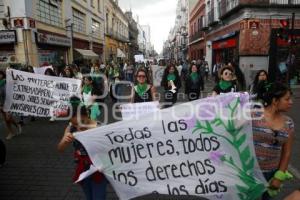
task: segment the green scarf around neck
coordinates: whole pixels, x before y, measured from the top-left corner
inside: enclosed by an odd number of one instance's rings
[[[6,82],[6,81],[7,80],[3,79],[1,80],[0,81],[0,87],[4,86]]]
[[[219,85],[222,90],[226,90],[232,86],[232,82],[231,81],[227,81],[221,80],[219,83]]]
[[[147,83],[142,83],[144,84],[137,84],[137,88],[136,86],[137,90],[136,92],[137,92],[139,96],[143,96],[147,89],[147,85],[148,87]]]
[[[92,86],[90,85],[84,85],[83,88],[83,93],[87,94],[92,91]]]
[[[192,81],[196,81],[197,80],[199,76],[197,72],[192,72],[190,75],[190,76],[192,80]]]
[[[176,77],[174,73],[170,73],[172,74],[168,74],[167,79],[168,81],[172,81],[170,80],[175,81]]]

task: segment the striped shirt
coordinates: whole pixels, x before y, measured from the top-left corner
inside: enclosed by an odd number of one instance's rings
[[[287,141],[289,136],[294,130],[294,124],[291,118],[285,115],[285,123],[283,127],[279,130],[274,130],[268,127],[266,119],[263,116],[260,120],[254,119],[252,120],[253,138],[254,142],[255,150],[258,162],[262,172],[268,172],[279,169],[279,166],[281,157],[282,147]],[[256,113],[253,115],[257,118],[263,114]]]

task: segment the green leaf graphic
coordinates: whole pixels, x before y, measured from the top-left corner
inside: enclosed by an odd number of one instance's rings
[[[222,162],[227,165],[234,169],[237,173],[237,177],[241,180],[244,185],[236,185],[237,190],[239,191],[238,195],[240,200],[254,200],[259,198],[266,189],[264,185],[260,183],[259,184],[253,175],[254,173],[255,158],[251,153],[249,145],[244,145],[247,141],[247,134],[241,132],[245,126],[236,127],[235,121],[233,119],[234,115],[239,107],[240,103],[240,98],[237,98],[236,101],[232,101],[226,108],[230,113],[230,119],[226,121],[221,119],[220,116],[216,116],[214,120],[209,121],[205,121],[205,125],[198,120],[197,121],[193,133],[200,131],[200,134],[211,134],[218,137],[223,139],[227,142],[237,151],[238,157],[227,156],[223,156],[221,159]],[[215,127],[223,126],[228,134],[220,133],[216,132]],[[245,149],[241,150],[243,146]],[[240,163],[240,166],[236,163]],[[239,159],[238,161],[235,159]]]

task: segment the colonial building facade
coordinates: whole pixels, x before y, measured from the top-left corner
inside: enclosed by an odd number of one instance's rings
[[[118,1],[109,0],[105,0],[105,19],[106,23],[105,32],[105,60],[108,61],[114,60],[116,61],[122,59],[128,59],[129,57],[128,53],[129,39],[129,24],[128,20],[126,16],[123,12],[118,5]]]
[[[83,1],[73,0],[69,1],[55,0],[0,0],[0,17],[3,23],[0,34],[5,38],[11,39],[0,39],[1,46],[0,53],[1,62],[15,62],[37,66],[52,64],[72,63],[74,61],[82,62],[84,60],[93,61],[97,62],[103,58],[104,30],[104,5],[103,1],[97,0]]]
[[[300,18],[299,14],[300,8],[300,0],[287,1],[279,0],[206,0],[199,0],[196,4],[194,0],[190,0],[191,9],[189,19],[189,54],[190,60],[195,60],[205,58],[211,68],[218,63],[225,64],[229,62],[239,66],[245,75],[247,84],[251,84],[254,77],[258,70],[263,69],[269,72],[270,80],[288,81],[292,84],[300,84],[300,78]]]
[[[205,9],[205,0],[199,0],[189,13],[189,56],[190,60],[200,60],[204,59],[205,53],[206,44],[205,43],[205,28],[207,28],[206,14]]]
[[[275,0],[267,0],[263,1],[259,0],[220,0],[222,1],[214,0],[210,1],[206,0],[206,8],[209,28],[206,35],[207,47],[206,55],[210,55],[211,59],[211,67],[216,63],[224,63],[231,62],[240,66],[245,75],[247,83],[250,84],[254,76],[258,70],[263,69],[268,70],[271,80],[277,80],[288,74],[283,71],[288,71],[289,79],[294,83],[299,82],[300,64],[299,44],[295,40],[300,37],[300,20],[297,14],[300,10],[300,0],[289,1]],[[287,36],[286,40],[282,39],[280,32],[282,28],[281,20],[287,20],[289,23],[289,27],[286,31]],[[292,13],[296,13],[294,20],[292,20]],[[294,22],[293,29],[291,32],[292,21]]]
[[[125,16],[126,15],[129,22],[129,42],[130,40],[129,47],[129,59],[133,64],[134,62],[134,55],[140,54],[138,52],[139,47],[138,46],[138,38],[139,32],[137,27],[137,23],[133,18],[131,10],[130,11],[125,12]]]

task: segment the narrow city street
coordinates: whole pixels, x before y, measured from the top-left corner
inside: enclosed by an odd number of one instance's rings
[[[17,136],[9,141],[5,141],[4,136],[2,132],[0,136],[5,142],[7,147],[7,162],[0,170],[0,200],[83,200],[85,199],[80,187],[72,183],[72,178],[74,170],[73,153],[73,148],[70,146],[64,154],[57,151],[57,145],[63,134],[67,122],[63,121],[49,122],[49,120],[44,118],[40,118],[30,122],[30,119],[26,119],[22,134]],[[300,187],[300,162],[299,155],[300,138],[298,133],[300,132],[300,118],[298,117],[300,108],[300,89],[294,89],[294,103],[293,108],[289,114],[293,119],[296,125],[295,138],[291,164],[290,169],[295,178],[291,181],[287,182],[282,189],[276,200],[282,200],[285,195]],[[118,198],[110,185],[107,190],[108,200],[117,200]],[[206,86],[205,94],[211,91],[213,83],[211,80]],[[4,131],[3,122],[1,119],[0,129]],[[109,122],[116,121],[110,116]],[[180,99],[181,102],[185,102],[185,99]],[[157,89],[162,93],[162,88]],[[111,105],[111,101],[106,103]],[[184,197],[179,199],[185,199]]]
[[[0,0],[0,200],[189,200],[295,200],[286,197],[293,192],[300,199],[300,0]],[[290,137],[294,126],[294,138]],[[110,183],[105,182],[104,175]],[[68,114],[72,115],[63,119]]]

